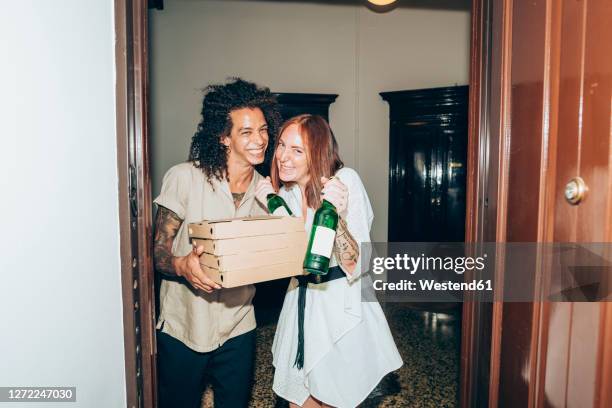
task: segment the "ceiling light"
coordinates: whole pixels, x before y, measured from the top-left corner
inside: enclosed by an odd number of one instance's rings
[[[396,1],[397,0],[367,0],[372,4],[381,6],[388,5]]]

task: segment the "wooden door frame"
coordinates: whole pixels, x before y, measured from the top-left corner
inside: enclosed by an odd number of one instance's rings
[[[126,400],[128,408],[156,407],[155,329],[154,287],[152,253],[152,207],[148,139],[148,61],[147,0],[115,0],[115,32],[117,136],[117,153],[119,184],[120,242],[126,384]]]
[[[510,47],[511,1],[483,0],[473,0],[470,71],[470,89],[468,129],[468,164],[466,208],[466,242],[505,242],[505,222],[507,210],[508,157],[509,133],[505,130],[509,119],[510,92],[508,63]],[[499,377],[501,321],[501,302],[491,303],[479,302],[477,298],[474,302],[464,302],[463,309],[461,352],[460,403],[461,408],[497,406]]]
[[[156,407],[155,330],[155,311],[153,286],[152,237],[152,205],[148,142],[148,55],[147,0],[114,0],[116,45],[115,53],[116,65],[117,153],[119,184],[119,201],[124,338],[127,408]],[[501,136],[501,109],[492,89],[500,84],[501,66],[492,66],[493,43],[500,38],[501,13],[492,11],[493,0],[473,0],[471,39],[467,193],[466,214],[466,242],[481,242],[496,236],[497,188],[501,165],[499,160],[493,160],[500,150]],[[464,303],[463,313],[460,382],[460,404],[463,408],[484,406],[489,390],[489,356],[491,340],[491,307],[479,302]]]

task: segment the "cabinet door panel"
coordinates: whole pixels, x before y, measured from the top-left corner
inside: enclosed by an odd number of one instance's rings
[[[389,183],[389,242],[448,242],[464,240],[467,143],[467,87],[453,87],[383,93],[383,97],[391,105]]]

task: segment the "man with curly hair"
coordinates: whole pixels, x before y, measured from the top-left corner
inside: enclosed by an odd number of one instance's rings
[[[204,220],[266,214],[266,210],[255,199],[255,187],[262,177],[254,168],[264,162],[268,145],[272,145],[280,124],[276,101],[269,90],[235,77],[227,84],[213,85],[206,88],[202,109],[202,118],[193,137],[188,161],[174,166],[164,176],[160,195],[154,201],[158,206],[155,225],[154,252],[155,269],[163,276],[160,291],[160,314],[157,326],[158,352],[158,391],[160,408],[199,407],[201,403],[202,387],[205,376],[213,384],[215,407],[247,407],[249,399],[253,373],[255,320],[252,300],[255,290],[253,285],[223,289],[204,274],[199,266],[199,256],[203,251],[202,247],[194,248],[189,241],[187,224]]]

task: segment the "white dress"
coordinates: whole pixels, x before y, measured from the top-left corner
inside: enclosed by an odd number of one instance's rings
[[[285,297],[272,348],[275,371],[273,389],[276,394],[288,401],[301,406],[310,395],[323,402],[335,407],[355,407],[364,400],[386,374],[401,367],[402,361],[382,310],[378,302],[361,302],[361,289],[362,279],[360,275],[362,258],[368,258],[360,254],[358,263],[352,276],[333,280],[322,284],[309,284],[306,293],[306,303],[304,323],[304,366],[300,371],[294,365],[298,340],[298,280],[292,277]],[[348,207],[345,214],[341,214],[346,221],[350,232],[358,243],[370,242],[370,229],[373,218],[371,205],[363,185],[357,173],[349,168],[343,168],[335,174],[349,189]],[[284,198],[294,214],[301,214],[301,191],[297,185],[290,188],[281,188],[279,195]],[[314,213],[309,207],[305,224],[306,232],[310,231]],[[336,259],[332,258],[330,266],[337,265]],[[369,259],[363,259],[367,266]]]

